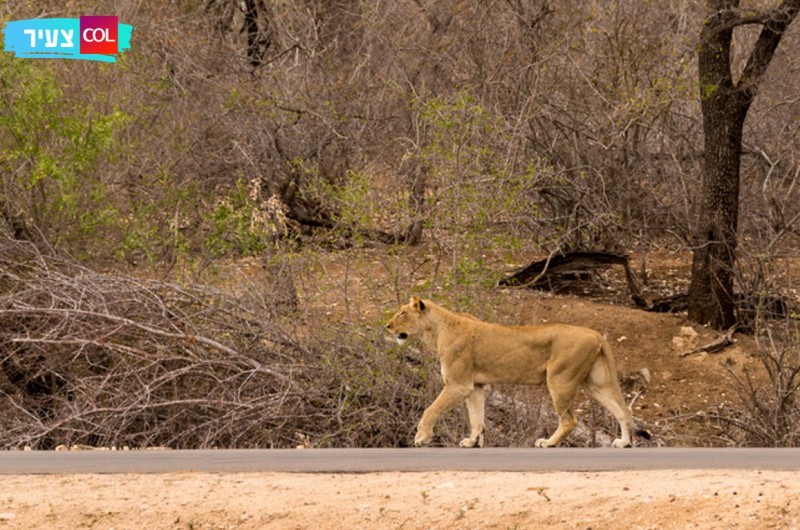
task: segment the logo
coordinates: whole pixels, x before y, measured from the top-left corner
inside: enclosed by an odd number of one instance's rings
[[[8,22],[3,31],[5,39],[5,51],[14,53],[18,58],[57,58],[114,62],[118,54],[130,48],[130,41],[133,27],[126,24],[119,24],[117,16],[82,16],[78,19],[68,18],[34,19]]]
[[[80,26],[80,55],[97,54],[116,55],[118,52],[118,17],[114,16],[81,16],[79,24]]]

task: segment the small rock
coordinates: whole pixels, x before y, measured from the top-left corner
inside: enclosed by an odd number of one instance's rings
[[[690,326],[682,326],[678,335],[672,338],[672,343],[674,351],[678,353],[682,353],[687,351],[694,350],[698,345],[698,333]]]

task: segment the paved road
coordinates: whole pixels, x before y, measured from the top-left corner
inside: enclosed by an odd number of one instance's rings
[[[319,449],[297,450],[249,450],[101,451],[58,452],[36,451],[0,451],[0,474],[134,473],[203,472],[270,472],[353,473],[391,471],[433,471],[442,470],[465,471],[595,471],[716,469],[800,470],[800,448],[786,449],[693,449],[687,448],[591,449],[562,448],[548,449],[513,448],[453,449],[433,448],[429,449]]]

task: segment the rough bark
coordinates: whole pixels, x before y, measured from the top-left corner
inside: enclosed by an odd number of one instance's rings
[[[705,142],[703,165],[704,175],[697,230],[694,240],[694,253],[688,307],[690,319],[720,329],[727,329],[736,322],[734,287],[734,265],[737,240],[740,160],[743,125],[759,85],[783,34],[800,9],[800,0],[785,1],[773,10],[755,13],[751,10],[739,13],[739,0],[708,0],[709,13],[701,33],[698,58],[701,103]],[[731,68],[731,47],[734,28],[740,25],[760,23],[763,28],[740,78],[735,81]]]

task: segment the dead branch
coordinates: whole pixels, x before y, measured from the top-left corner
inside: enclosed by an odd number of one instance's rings
[[[722,336],[715,340],[692,350],[681,353],[679,357],[684,357],[702,352],[713,353],[718,353],[734,343],[733,335],[738,326],[731,326]]]

